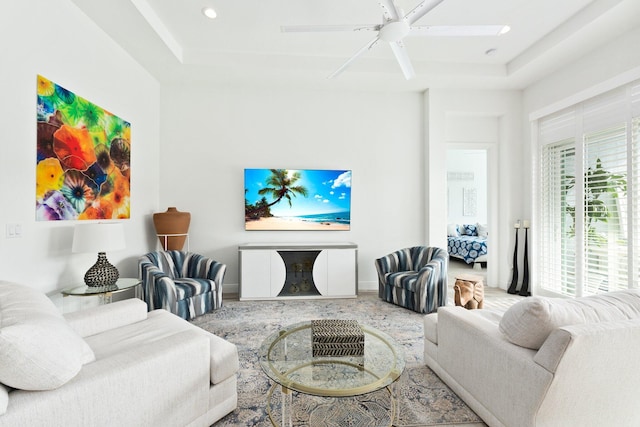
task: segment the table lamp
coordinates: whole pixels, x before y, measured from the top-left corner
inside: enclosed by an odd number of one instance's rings
[[[96,262],[86,273],[84,277],[85,284],[90,287],[108,287],[114,285],[119,277],[119,273],[116,267],[109,263],[106,257],[106,252],[109,251],[126,249],[125,243],[124,228],[122,223],[93,223],[89,224],[76,224],[74,231],[72,250],[75,253],[94,252],[98,252],[98,258]]]

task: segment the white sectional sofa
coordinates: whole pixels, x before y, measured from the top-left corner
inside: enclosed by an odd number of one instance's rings
[[[424,355],[426,364],[490,426],[524,427],[531,426],[640,426],[640,413],[637,408],[640,388],[640,290],[629,290],[573,299],[558,299],[531,297],[517,303],[504,313],[482,310],[466,310],[461,307],[441,307],[437,312],[424,317]]]
[[[165,310],[147,311],[146,304],[136,298],[62,316],[45,295],[27,287],[0,281],[0,397],[0,426],[84,426],[209,426],[237,407],[236,374],[239,366],[236,346],[195,326]]]

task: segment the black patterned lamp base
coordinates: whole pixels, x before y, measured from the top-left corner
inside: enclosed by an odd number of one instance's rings
[[[85,284],[90,287],[114,286],[119,277],[119,273],[116,267],[109,263],[104,252],[99,252],[97,261],[86,273],[84,277]]]

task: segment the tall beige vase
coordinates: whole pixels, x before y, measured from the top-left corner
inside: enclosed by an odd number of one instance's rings
[[[168,207],[167,211],[153,214],[153,220],[157,235],[161,245],[165,250],[181,250],[184,246],[189,228],[191,216],[189,212],[180,212],[174,207]],[[176,234],[180,236],[170,236]]]

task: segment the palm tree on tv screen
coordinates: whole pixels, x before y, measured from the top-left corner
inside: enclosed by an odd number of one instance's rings
[[[300,172],[289,173],[289,171],[284,169],[270,169],[271,174],[266,180],[267,187],[260,189],[257,193],[262,196],[268,195],[272,197],[274,201],[265,205],[263,204],[255,206],[246,213],[247,217],[257,218],[262,216],[269,211],[270,207],[281,202],[284,198],[287,200],[290,207],[292,207],[292,197],[302,196],[307,198],[308,192],[306,187],[294,184],[302,178]]]

